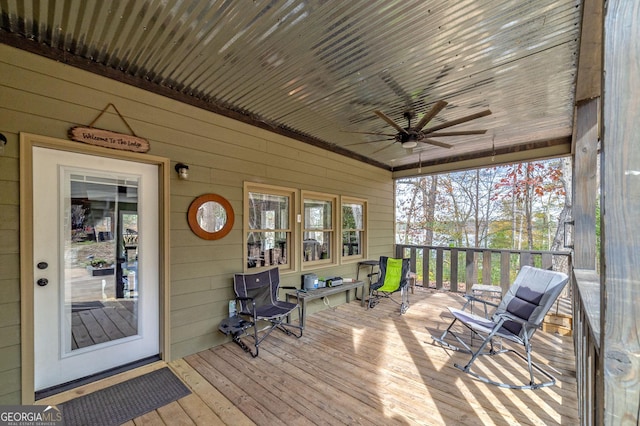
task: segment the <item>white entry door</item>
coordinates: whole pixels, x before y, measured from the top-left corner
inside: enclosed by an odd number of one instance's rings
[[[158,166],[43,148],[33,147],[33,197],[34,321],[35,391],[42,390],[142,359],[159,354],[159,249]]]

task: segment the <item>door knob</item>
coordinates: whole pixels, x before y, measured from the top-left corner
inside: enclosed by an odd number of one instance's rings
[[[44,278],[41,278],[37,280],[37,284],[42,287],[47,285],[48,283],[48,279]]]
[[[43,261],[38,263],[37,266],[38,269],[43,270],[47,268],[48,267],[48,263]]]

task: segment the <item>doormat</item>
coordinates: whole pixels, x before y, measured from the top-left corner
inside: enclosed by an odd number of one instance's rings
[[[160,369],[115,385],[69,401],[59,405],[62,409],[64,424],[68,426],[77,425],[119,425],[170,403],[192,393],[172,371],[167,367]]]

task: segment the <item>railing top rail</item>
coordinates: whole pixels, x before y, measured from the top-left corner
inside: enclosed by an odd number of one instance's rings
[[[559,255],[566,256],[571,255],[571,251],[568,250],[564,251],[531,250],[505,249],[486,248],[478,247],[462,247],[440,246],[423,245],[403,244],[396,244],[397,247],[409,248],[432,249],[438,249],[449,250],[453,249],[460,250],[468,250],[480,252],[484,252],[489,251],[493,253],[500,253],[504,252],[517,253],[540,254],[544,254]]]

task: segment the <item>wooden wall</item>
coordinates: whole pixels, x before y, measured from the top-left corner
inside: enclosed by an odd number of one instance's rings
[[[217,332],[218,323],[227,313],[229,300],[232,296],[231,275],[243,269],[242,219],[243,181],[249,181],[368,199],[369,258],[392,254],[394,235],[393,219],[394,201],[391,173],[324,150],[123,84],[0,44],[0,131],[9,141],[4,153],[0,158],[0,311],[0,405],[20,403],[19,196],[19,132],[26,132],[66,139],[69,127],[90,124],[108,103],[114,103],[139,137],[147,138],[151,144],[150,154],[170,158],[172,163],[181,162],[189,165],[190,180],[182,181],[172,174],[170,191],[171,195],[171,328],[172,358],[178,358],[226,341],[224,336]],[[188,228],[185,211],[196,196],[210,192],[225,196],[233,206],[237,218],[231,233],[221,240],[207,241],[197,238]],[[127,128],[110,109],[94,126],[128,134]],[[331,273],[347,276],[355,276],[356,263],[349,263],[331,269]],[[300,284],[300,272],[283,276],[284,284]],[[339,294],[331,303],[339,303],[345,297]]]

